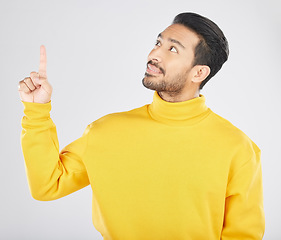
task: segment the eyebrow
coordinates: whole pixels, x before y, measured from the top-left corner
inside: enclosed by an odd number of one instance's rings
[[[175,39],[169,38],[168,37],[168,41],[172,42],[176,44],[177,44],[184,49],[185,49],[185,46],[179,41]],[[157,38],[159,38],[163,39],[162,35],[163,34],[159,33]]]

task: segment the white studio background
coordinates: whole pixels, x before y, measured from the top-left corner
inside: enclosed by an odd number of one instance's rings
[[[206,85],[202,92],[206,97],[208,106],[214,111],[227,119],[246,133],[262,149],[262,157],[266,230],[264,240],[281,240],[280,224],[281,220],[281,162],[280,154],[281,144],[280,75],[281,67],[281,11],[279,0],[258,1],[254,0],[214,0],[188,1],[184,0],[162,1],[144,0],[140,1],[124,0],[81,0],[47,1],[31,0],[19,1],[12,0],[6,1],[0,0],[0,37],[1,125],[1,170],[0,239],[11,240],[23,239],[34,240],[92,239],[101,240],[101,236],[94,228],[91,221],[91,188],[87,187],[69,196],[50,202],[40,202],[32,199],[29,192],[20,142],[21,120],[23,109],[17,90],[17,84],[32,71],[38,71],[40,45],[45,44],[47,51],[47,67],[48,77],[54,89],[51,116],[56,124],[61,148],[81,136],[87,124],[108,113],[128,110],[151,102],[153,92],[144,88],[141,82],[146,66],[146,58],[153,45],[158,34],[170,24],[174,16],[181,12],[192,11],[210,18],[222,28],[230,44],[230,58],[219,73]]]

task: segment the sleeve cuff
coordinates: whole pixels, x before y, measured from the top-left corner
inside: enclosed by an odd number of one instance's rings
[[[47,103],[43,104],[44,103],[40,103],[24,102],[22,100],[22,102],[24,106],[24,114],[26,118],[31,119],[49,119],[50,117],[51,105],[51,101]]]

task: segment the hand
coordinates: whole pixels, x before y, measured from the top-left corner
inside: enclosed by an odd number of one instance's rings
[[[30,77],[26,77],[26,78],[19,82],[19,89],[20,97],[23,102],[45,103],[47,103],[51,100],[52,88],[50,84],[47,79],[46,66],[47,62],[46,55],[46,51],[45,46],[42,45],[40,48],[40,57],[39,72],[32,72],[30,73]]]

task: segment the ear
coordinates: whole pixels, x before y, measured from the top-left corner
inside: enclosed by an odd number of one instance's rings
[[[192,80],[192,82],[196,83],[200,83],[207,78],[211,71],[210,67],[206,65],[195,65],[193,71],[194,69],[194,74]]]

